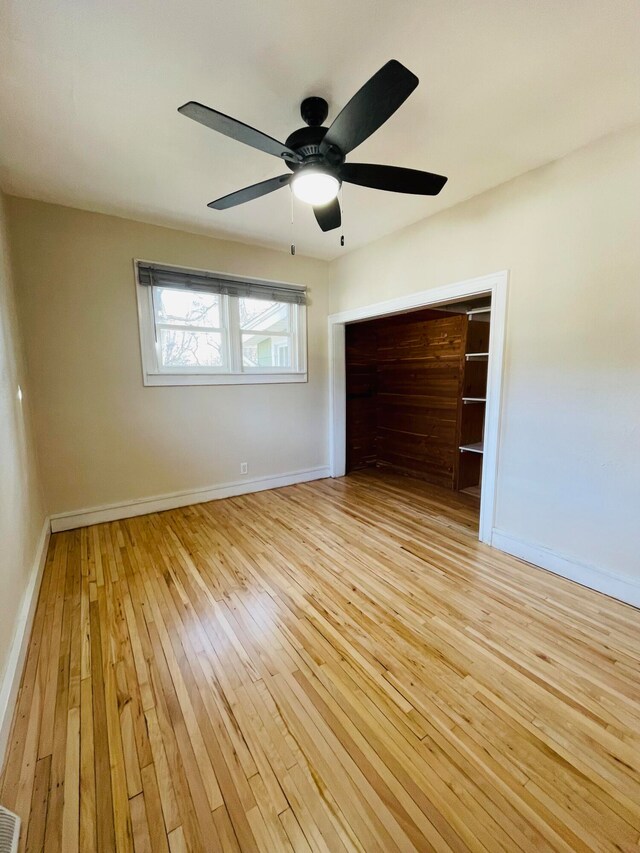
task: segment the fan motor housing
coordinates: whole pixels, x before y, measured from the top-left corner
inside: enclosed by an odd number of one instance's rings
[[[306,126],[295,131],[288,137],[285,144],[296,152],[303,158],[301,163],[286,161],[289,168],[293,171],[303,165],[307,165],[314,162],[334,166],[338,166],[344,161],[344,157],[335,146],[331,147],[327,155],[322,154],[319,147],[328,129],[323,126]]]
[[[287,147],[291,148],[299,154],[303,158],[320,156],[319,145],[327,131],[327,127],[317,126],[307,126],[293,132],[287,139],[285,143]]]

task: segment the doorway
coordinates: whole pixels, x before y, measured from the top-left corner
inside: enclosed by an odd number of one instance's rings
[[[500,415],[500,404],[506,306],[507,272],[502,272],[333,315],[329,318],[331,381],[330,459],[332,476],[343,476],[353,465],[389,467],[399,473],[415,475],[429,483],[438,483],[453,490],[479,493],[479,539],[490,544],[493,529]],[[431,415],[430,428],[420,436],[420,404],[416,399],[405,405],[388,407],[376,400],[375,440],[366,428],[368,406],[370,426],[373,403],[366,401],[379,391],[366,386],[366,369],[363,374],[364,385],[359,389],[363,400],[359,429],[364,431],[356,443],[347,440],[347,325],[351,341],[366,337],[365,321],[375,321],[383,339],[382,350],[390,357],[380,371],[376,367],[376,383],[383,376],[383,396],[390,391],[389,380],[407,384],[419,378],[415,371],[397,370],[403,359],[393,359],[393,329],[412,328],[412,339],[416,342],[416,323],[434,322],[443,327],[472,326],[471,335],[464,335],[464,351],[459,353],[461,359],[460,380],[456,387],[456,400],[448,399],[448,423]],[[460,339],[450,335],[448,347],[461,346]],[[427,447],[427,434],[441,436]],[[358,324],[365,332],[352,334],[352,324]],[[403,431],[409,445],[403,453],[401,445]],[[436,332],[434,346],[447,337]],[[446,393],[451,396],[450,381]],[[413,429],[402,429],[412,423]]]

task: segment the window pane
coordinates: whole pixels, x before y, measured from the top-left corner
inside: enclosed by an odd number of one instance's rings
[[[288,332],[290,327],[290,304],[247,298],[238,298],[239,307],[240,327],[245,330],[256,329],[261,331],[278,332]]]
[[[214,294],[161,287],[156,287],[155,292],[156,317],[158,323],[174,323],[182,325],[204,326],[220,328],[220,298],[218,294]]]
[[[291,348],[289,338],[281,336],[245,334],[242,335],[243,367],[291,367]]]
[[[198,366],[209,367],[222,367],[225,361],[224,356],[222,334],[217,332],[201,332],[181,330],[161,329],[159,335],[162,363],[166,367],[176,367],[183,366],[194,367]]]

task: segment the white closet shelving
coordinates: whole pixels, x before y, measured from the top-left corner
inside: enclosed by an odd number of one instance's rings
[[[461,445],[459,449],[464,452],[470,452],[482,454],[483,452],[483,441],[478,442],[464,445]]]
[[[458,417],[458,453],[456,478],[458,490],[479,498],[482,471],[484,424],[485,413],[491,308],[487,306],[469,308],[466,312],[467,318],[465,357]]]

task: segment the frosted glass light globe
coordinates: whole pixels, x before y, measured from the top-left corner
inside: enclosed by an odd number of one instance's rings
[[[325,205],[337,197],[340,187],[340,183],[336,177],[328,173],[321,171],[307,169],[301,171],[292,178],[291,186],[295,196],[302,201],[315,206]]]

